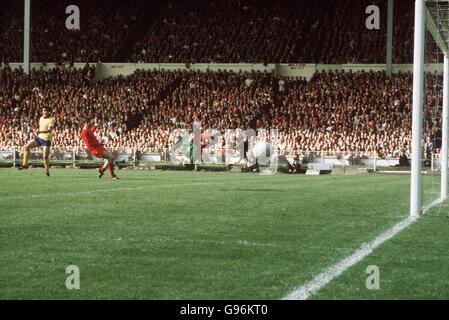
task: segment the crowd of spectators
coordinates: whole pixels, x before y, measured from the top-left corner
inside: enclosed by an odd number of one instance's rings
[[[94,62],[109,61],[117,58],[122,44],[133,30],[137,23],[143,16],[142,9],[146,0],[134,0],[125,2],[118,0],[99,1],[91,0],[79,0],[75,2],[64,0],[57,1],[49,0],[31,1],[31,24],[30,59],[34,62]],[[0,6],[0,63],[19,62],[23,59],[23,1],[9,0],[2,0]],[[74,3],[78,6],[80,13],[80,30],[66,29],[66,20],[69,16],[66,12],[66,8]]]
[[[246,128],[255,127],[259,110],[270,101],[272,92],[272,78],[270,74],[264,73],[244,73],[222,72],[218,73],[182,72],[173,72],[176,76],[176,87],[167,90],[170,94],[159,100],[157,105],[146,109],[142,116],[141,124],[113,143],[114,147],[121,147],[130,143],[129,138],[132,142],[130,146],[145,150],[164,149],[173,144],[175,137],[171,136],[174,129],[191,129],[194,120],[201,120],[203,128],[225,129]]]
[[[96,119],[100,125],[97,134],[104,142],[112,144],[139,122],[142,115],[159,101],[164,93],[175,81],[178,73],[162,72],[138,71],[132,75],[125,77],[108,78],[101,81],[93,81],[94,75],[94,68],[86,65],[85,69],[57,68],[46,71],[32,71],[29,76],[24,75],[22,71],[5,68],[0,71],[0,147],[23,146],[32,136],[33,129],[37,128],[41,110],[44,106],[49,107],[56,119],[57,127],[53,137],[53,145],[62,148],[83,147],[79,136],[83,118]],[[131,139],[118,147],[133,146]]]
[[[38,62],[96,62],[123,61],[162,63],[166,62],[185,63],[344,63],[384,63],[386,54],[387,0],[336,0],[330,1],[308,0],[283,0],[279,1],[257,0],[172,0],[159,5],[157,1],[131,0],[125,2],[118,0],[99,1],[95,0],[77,0],[76,5],[80,8],[81,30],[67,30],[65,24],[67,16],[64,9],[73,2],[67,1],[40,0],[32,1],[31,30],[31,60]],[[0,8],[0,62],[17,62],[22,60],[23,22],[23,1],[1,0]],[[408,0],[396,0],[394,10],[394,63],[412,63],[413,41],[413,7]],[[367,30],[365,21],[369,15],[364,12],[371,3],[380,7],[380,29]]]
[[[299,38],[300,19],[295,19],[295,15],[300,14],[297,3],[293,1],[276,2],[248,0],[244,1],[237,0],[223,1],[186,0],[169,2],[142,39],[135,44],[135,49],[132,57],[134,61],[145,62],[183,62],[187,63],[210,62],[246,62],[250,63],[291,62],[295,60],[297,42]]]
[[[299,152],[352,153],[360,155],[377,155],[383,157],[398,157],[403,153],[410,154],[411,128],[412,75],[408,73],[397,73],[390,77],[383,72],[346,72],[338,71],[317,73],[308,81],[303,78],[279,78],[270,73],[254,72],[244,72],[236,73],[228,71],[203,73],[191,71],[137,71],[131,75],[94,81],[94,68],[87,65],[84,69],[56,68],[49,71],[33,70],[29,76],[23,74],[21,70],[1,69],[0,74],[0,147],[23,146],[31,137],[32,128],[36,128],[42,106],[50,107],[57,123],[53,144],[60,148],[82,148],[79,134],[82,118],[98,119],[100,126],[97,135],[111,148],[126,150],[134,148],[144,151],[167,150],[175,143],[174,128],[190,129],[195,120],[201,121],[204,129],[216,129],[224,133],[226,129],[277,129],[279,133],[279,150],[281,154],[295,154]],[[427,150],[437,152],[439,147],[438,137],[442,133],[435,130],[441,125],[442,83],[441,75],[427,74],[424,142]],[[236,148],[235,139],[231,141],[225,135],[215,147],[229,146]]]
[[[136,43],[132,58],[136,62],[229,63],[340,63],[384,63],[386,54],[387,0],[370,1],[366,0],[349,1],[345,0],[324,1],[308,0],[303,1],[285,0],[275,2],[255,0],[232,0],[228,1],[186,0],[181,1],[171,0],[166,6],[164,11],[159,15],[141,40]],[[413,44],[412,40],[413,8],[407,0],[396,0],[395,4],[394,35],[394,61],[398,63],[407,63],[412,61]],[[369,15],[364,12],[371,3],[377,5],[380,10],[380,29],[367,29],[365,21]]]
[[[376,152],[381,156],[396,157],[402,149],[409,151],[411,132],[411,115],[410,111],[412,78],[410,74],[397,74],[389,78],[382,72],[360,73],[329,72],[316,74],[309,83],[302,81],[291,81],[287,97],[282,106],[273,109],[270,118],[272,127],[278,127],[282,133],[281,143],[290,153],[294,149],[334,152],[344,151],[365,152]]]
[[[339,154],[351,153],[360,155],[375,155],[385,158],[397,158],[402,154],[411,155],[412,91],[413,77],[411,73],[397,73],[389,77],[383,72],[339,72],[316,73],[310,81],[290,81],[288,93],[281,107],[274,108],[269,118],[270,126],[279,128],[281,149],[285,149],[286,153],[291,154],[297,150]],[[438,154],[441,146],[441,128],[442,100],[442,76],[437,73],[427,73],[424,110],[424,128],[423,145],[427,153],[433,152]]]

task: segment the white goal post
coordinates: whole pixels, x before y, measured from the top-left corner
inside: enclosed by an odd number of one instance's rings
[[[449,7],[449,0],[415,0],[414,56],[413,67],[413,102],[412,125],[412,158],[410,202],[410,216],[417,216],[421,214],[423,210],[422,197],[422,176],[421,171],[423,124],[424,87],[425,67],[424,63],[425,51],[425,40],[426,26],[439,48],[444,54],[443,87],[442,143],[441,150],[441,200],[447,199],[448,195],[448,129],[449,115],[448,108],[449,102],[448,98],[449,74],[449,52],[448,48],[449,38],[449,10],[444,11],[443,18],[438,11],[438,17],[434,16],[436,12],[435,8],[441,5]],[[433,6],[434,10],[430,10]]]

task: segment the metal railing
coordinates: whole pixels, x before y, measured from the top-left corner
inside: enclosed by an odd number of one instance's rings
[[[289,161],[296,157],[305,163],[323,163],[331,161],[336,165],[347,166],[351,165],[360,166],[374,166],[368,162],[370,161],[374,163],[377,161],[397,161],[397,158],[383,159],[376,157],[370,153],[349,151],[345,152],[340,151],[336,152],[314,151],[296,151],[294,152],[286,152],[279,154],[280,161]],[[144,149],[132,148],[107,148],[114,154],[116,161],[129,163],[148,162],[167,162],[171,161],[171,149],[167,148],[148,148]],[[64,148],[52,147],[50,154],[50,161],[59,161],[72,162],[74,166],[79,162],[93,160],[99,160],[88,153],[86,149],[77,147],[73,148]],[[203,151],[203,161],[213,163],[222,163],[226,162],[225,157],[232,157],[232,162],[240,160],[240,155],[239,150],[235,149],[213,148],[205,148]],[[21,154],[23,147],[0,147],[0,161],[8,161],[14,164],[20,160]],[[42,151],[39,149],[33,149],[30,154],[30,160],[42,159]],[[176,156],[184,156],[181,149],[176,152]]]

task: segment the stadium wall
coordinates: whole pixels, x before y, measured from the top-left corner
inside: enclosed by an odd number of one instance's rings
[[[308,81],[316,71],[344,71],[349,72],[351,69],[353,72],[362,71],[372,71],[377,72],[386,70],[385,64],[334,64],[330,65],[326,64],[189,64],[138,64],[116,63],[102,63],[97,65],[97,76],[101,78],[106,78],[112,76],[132,74],[136,69],[153,70],[188,70],[204,72],[209,71],[232,71],[234,72],[247,71],[274,72],[276,75],[286,77],[305,77]],[[406,72],[413,72],[413,64],[397,64],[393,66],[393,73]],[[442,67],[438,64],[433,64],[428,66],[428,71],[432,72],[435,71],[442,72]]]
[[[33,62],[35,63],[30,63],[30,70],[34,69],[38,70],[40,69],[46,71],[50,70],[58,66],[57,65],[56,63],[50,63],[52,62],[47,63]],[[8,65],[14,70],[22,67],[22,63],[9,63]],[[74,68],[81,69],[85,67],[86,63],[74,63],[73,66]],[[93,63],[87,63],[90,66],[94,66],[99,64]],[[0,68],[2,68],[5,66],[0,64]]]
[[[274,64],[269,64],[265,65],[261,64],[193,64],[175,63],[171,64],[163,63],[165,64],[137,63],[102,63],[97,65],[97,75],[101,78],[105,78],[120,75],[128,75],[139,69],[148,70],[158,70],[156,71],[165,70],[187,70],[203,72],[212,71],[227,71],[240,72],[249,71],[272,72],[276,69]]]
[[[385,64],[200,64],[166,63],[162,64],[152,63],[90,63],[89,65],[96,65],[96,79],[102,79],[122,75],[129,75],[139,69],[150,70],[188,70],[204,72],[209,71],[232,71],[234,72],[247,71],[274,72],[276,75],[286,77],[304,77],[309,81],[315,72],[330,71],[346,71],[344,72],[370,71],[377,72],[386,70]],[[393,64],[393,73],[406,72],[413,72],[413,64]],[[46,70],[56,67],[56,63],[31,63],[31,68]],[[442,72],[442,64],[429,64],[427,68],[428,72]],[[16,69],[21,67],[22,63],[9,63],[11,68]],[[76,63],[72,66],[76,68],[81,68],[85,67],[86,63]]]
[[[336,167],[347,167],[349,166],[374,168],[374,166],[383,167],[390,167],[399,165],[399,159],[386,159],[369,157],[349,159],[349,157],[332,155],[322,155],[313,152],[299,156],[301,162],[307,159],[306,163],[314,165],[319,164],[327,164]],[[136,163],[166,162],[171,160],[168,151],[160,152],[137,152],[140,150],[132,149],[126,150],[112,150],[115,156],[117,162]],[[71,163],[75,166],[80,163],[84,163],[87,161],[102,161],[92,156],[84,150],[69,150],[53,148],[50,158],[56,166],[60,162],[67,162]],[[0,168],[2,164],[11,164],[19,158],[19,148],[10,148],[0,148]],[[215,155],[209,155],[204,158],[205,162],[209,164],[224,164],[221,155],[213,154]],[[33,150],[30,155],[30,160],[40,160],[42,155],[40,150]],[[240,160],[238,156],[232,155],[229,160],[232,163],[236,163]],[[434,169],[440,169],[440,159],[434,159]],[[293,162],[294,155],[285,155],[285,159],[291,163]],[[183,155],[177,155],[177,160],[181,162]]]

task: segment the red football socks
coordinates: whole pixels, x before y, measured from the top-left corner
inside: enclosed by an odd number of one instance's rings
[[[100,173],[104,173],[104,171],[108,168],[108,164],[104,164],[104,165],[100,167],[99,171]]]

